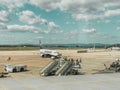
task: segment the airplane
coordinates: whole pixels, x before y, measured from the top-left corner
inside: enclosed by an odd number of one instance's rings
[[[51,58],[57,58],[61,57],[61,55],[58,51],[54,50],[44,49],[42,48],[41,41],[39,41],[40,49],[40,56],[44,58],[48,57]]]

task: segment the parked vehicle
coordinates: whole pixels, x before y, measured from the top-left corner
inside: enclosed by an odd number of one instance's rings
[[[58,58],[62,55],[60,53],[54,50],[44,49],[40,49],[40,53],[41,57],[48,57],[52,58],[53,57]]]
[[[2,73],[0,73],[0,78],[4,77],[4,74]]]
[[[56,50],[44,49],[43,48],[41,44],[41,41],[39,41],[40,49],[40,56],[44,58],[48,57],[49,58],[60,58],[61,56],[61,54],[57,51]]]
[[[27,65],[14,65],[8,64],[7,66],[6,64],[4,68],[6,72],[20,72],[28,70],[27,69]]]

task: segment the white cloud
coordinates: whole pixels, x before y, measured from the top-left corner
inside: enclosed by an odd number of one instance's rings
[[[105,8],[101,7],[101,1],[95,0],[88,0],[90,1],[86,0],[62,0],[60,4],[60,8],[62,11],[66,11],[70,12],[74,13],[72,12],[77,13],[96,13],[96,11],[103,11],[104,9]]]
[[[30,0],[0,0],[0,5],[6,7],[7,7],[8,10],[11,11],[17,8],[19,8],[23,6],[25,6],[23,5],[29,1]]]
[[[83,20],[87,21],[95,19],[99,19],[108,17],[120,15],[120,9],[119,11],[120,5],[120,0],[0,0],[0,5],[7,7],[10,11],[11,10],[22,7],[26,3],[28,3],[36,6],[46,10],[47,11],[49,11],[54,10],[58,8],[62,11],[64,12],[68,12],[72,14],[73,18],[75,18],[77,20]],[[31,21],[32,24],[34,21],[33,19],[33,22]],[[44,23],[44,18],[43,21]]]
[[[105,8],[101,6],[102,4],[102,2],[98,0],[62,0],[60,5],[60,9],[65,12],[70,12],[72,15],[74,19],[78,20],[82,20],[89,21],[89,20],[96,19],[100,17],[99,14],[100,13],[102,12],[103,13],[105,9]]]
[[[106,24],[111,22],[111,20],[105,19],[101,19],[103,20],[98,20],[97,23],[106,23]]]
[[[19,18],[20,21],[28,24],[34,24],[38,23],[43,24],[47,24],[47,20],[46,20],[42,18],[40,18],[40,16],[35,15],[34,12],[27,10],[26,11],[22,11],[22,12],[18,14]]]
[[[109,10],[105,12],[105,17],[115,16],[120,15],[120,9],[115,9],[117,10]]]
[[[58,34],[63,33],[63,30],[61,30],[59,25],[58,25],[53,22],[49,22],[48,25],[48,33]]]
[[[91,33],[89,34],[96,33],[96,29],[92,28],[90,29],[83,29],[82,32],[87,34]]]
[[[110,20],[105,20],[102,22],[109,23],[112,21]]]
[[[53,34],[57,33],[55,34],[59,33],[63,33],[62,32],[61,30],[43,30],[40,28],[34,26],[24,25],[20,25],[14,24],[16,25],[7,25],[7,29],[3,31],[16,32],[23,32],[23,33],[25,32],[38,33],[46,34],[51,33],[55,33]]]
[[[39,37],[35,37],[35,39],[43,39],[45,37],[41,36],[37,36]]]
[[[40,33],[46,33],[40,29],[33,26],[23,25],[9,25],[7,26],[8,30],[8,31],[13,32],[27,32]]]
[[[10,19],[8,19],[8,14],[10,14],[6,11],[2,10],[1,12],[0,10],[0,22],[6,22]]]
[[[58,29],[60,27],[53,22],[49,22],[48,25],[50,29]]]
[[[94,15],[90,14],[92,15],[84,14],[74,14],[72,15],[74,19],[78,21],[79,20],[83,20],[87,21],[99,18],[101,17],[97,15]]]
[[[0,30],[7,29],[7,28],[6,24],[2,23],[0,23]]]
[[[104,2],[102,3],[106,3],[104,5],[104,7],[120,7],[120,0],[103,0]]]
[[[46,10],[46,11],[50,11],[57,8],[59,4],[60,0],[29,0],[31,4],[35,5]]]
[[[77,30],[72,30],[70,33],[66,33],[69,34],[74,35],[87,34],[92,34],[97,33],[96,29],[92,28],[91,29],[87,29]]]
[[[62,11],[69,12],[72,14],[73,18],[75,18],[77,20],[83,20],[87,21],[95,19],[100,19],[108,17],[120,15],[120,8],[119,10],[120,4],[120,0],[110,1],[112,0],[88,0],[90,1],[86,0],[62,0],[60,6],[60,8]]]
[[[69,33],[72,35],[76,35],[81,34],[81,31],[79,30],[73,30]],[[68,35],[70,34],[68,33],[67,33]]]
[[[33,24],[43,24],[47,26],[48,30],[48,31],[45,32],[48,33],[52,31],[50,30],[54,30],[54,31],[59,29],[59,25],[55,24],[55,22],[49,22],[45,19],[41,18],[41,17],[36,15],[34,12],[28,10],[24,11],[23,11],[17,14],[19,16],[19,20],[24,23],[32,25]],[[57,30],[57,32],[58,32],[58,31]]]
[[[120,30],[120,27],[115,28],[118,30]]]
[[[74,19],[75,18],[77,20],[83,20],[87,21],[95,19],[99,19],[108,17],[120,15],[120,10],[119,12],[120,4],[120,0],[30,0],[30,3],[35,5],[48,11],[53,10],[57,8],[58,8],[62,11],[71,13]]]

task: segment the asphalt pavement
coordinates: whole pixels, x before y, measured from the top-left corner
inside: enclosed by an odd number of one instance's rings
[[[120,90],[120,73],[116,73],[112,74],[101,74],[89,75],[85,75],[69,76],[54,76],[44,77],[28,78],[18,77],[6,78],[8,77],[4,78],[0,78],[0,90]]]

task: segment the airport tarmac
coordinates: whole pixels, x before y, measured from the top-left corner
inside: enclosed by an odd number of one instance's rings
[[[0,72],[4,72],[4,65],[9,64],[24,64],[28,66],[28,71],[24,72],[16,73],[9,73],[9,78],[14,77],[37,77],[41,76],[39,74],[40,70],[53,60],[49,59],[50,58],[42,58],[41,59],[39,50],[32,50],[30,51],[0,51]],[[105,69],[104,65],[105,63],[107,67],[118,57],[120,57],[120,52],[118,51],[113,51],[109,52],[104,50],[102,51],[100,51],[101,49],[99,51],[93,52],[81,53],[77,53],[77,50],[56,50],[61,53],[63,57],[66,56],[69,58],[73,58],[74,60],[79,59],[79,60],[81,59],[82,61],[81,66],[82,68],[81,67],[81,72],[87,74],[91,74],[99,72],[101,70]],[[11,57],[11,60],[8,60],[9,57]]]
[[[0,81],[0,90],[120,90],[120,73],[115,73],[113,74],[101,74],[89,75],[85,75],[69,76],[61,76],[45,77],[39,77],[29,78],[31,77],[25,78],[14,78],[16,77],[10,78],[2,78]]]

